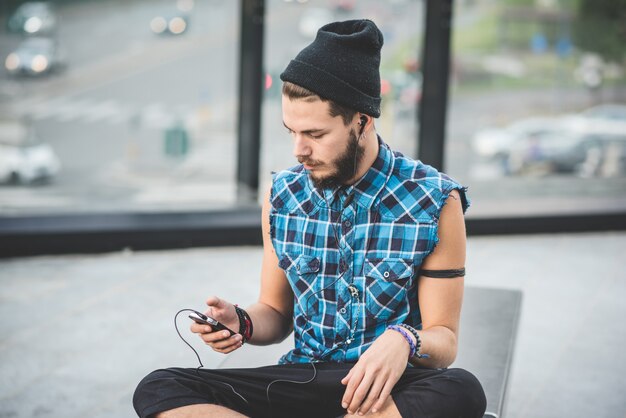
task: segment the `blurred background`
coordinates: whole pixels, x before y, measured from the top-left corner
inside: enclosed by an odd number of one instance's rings
[[[0,7],[2,68],[0,72],[0,216],[57,213],[199,211],[236,205],[239,2],[222,0],[66,0],[31,2],[5,0]],[[460,0],[454,3],[445,164],[445,171],[469,187],[474,203],[468,217],[614,211],[626,207],[626,14],[623,0]],[[385,34],[382,69],[383,114],[376,127],[387,142],[409,156],[417,157],[417,117],[422,91],[420,59],[424,34],[425,3],[420,0],[267,0],[266,9],[260,176],[262,191],[269,182],[271,172],[292,165],[291,142],[281,123],[279,74],[291,58],[315,37],[316,29],[328,21],[364,17],[374,20]]]
[[[6,0],[0,2],[0,318],[0,417],[133,417],[131,396],[138,381],[151,370],[168,365],[195,366],[195,358],[174,332],[172,317],[182,307],[203,309],[205,297],[214,293],[245,306],[257,298],[261,259],[259,198],[241,199],[239,176],[241,165],[241,122],[252,121],[257,98],[250,89],[239,92],[242,55],[253,55],[241,17],[254,0],[61,0],[41,2]],[[293,165],[291,139],[282,125],[279,74],[294,55],[314,38],[317,28],[330,21],[364,17],[374,20],[386,36],[382,59],[382,117],[375,122],[378,131],[393,148],[413,157],[444,140],[444,158],[439,167],[468,187],[473,202],[468,214],[468,285],[524,293],[515,348],[503,368],[511,367],[510,389],[498,393],[508,401],[507,415],[514,418],[625,417],[626,335],[624,326],[626,282],[622,263],[626,241],[626,0],[265,0],[260,128],[247,133],[261,140],[258,161],[259,195],[268,187],[272,172]],[[447,5],[453,3],[449,73],[441,53],[439,82],[450,85],[447,96],[432,80],[433,52],[425,54],[426,28],[439,27],[440,33],[428,45],[445,43]],[[446,122],[445,135],[428,136],[426,108]],[[223,357],[198,345],[207,368],[220,365]]]

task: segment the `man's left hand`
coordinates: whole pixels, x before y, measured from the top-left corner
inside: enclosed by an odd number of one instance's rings
[[[410,350],[409,344],[399,332],[392,330],[387,330],[380,336],[376,340],[364,353],[346,376],[342,379],[341,383],[347,386],[342,401],[342,407],[347,409],[349,414],[354,414],[358,412],[364,415],[370,411],[375,412],[380,411],[390,394],[393,388],[407,367]]]

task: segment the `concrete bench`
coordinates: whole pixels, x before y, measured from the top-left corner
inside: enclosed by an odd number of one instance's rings
[[[458,355],[453,367],[460,367],[468,370],[475,374],[482,384],[487,397],[487,410],[484,417],[497,418],[502,417],[505,409],[505,397],[514,348],[518,322],[520,314],[522,295],[520,291],[488,288],[466,287],[461,321],[460,342]],[[276,363],[279,357],[293,347],[293,341],[291,335],[280,344],[268,346],[248,346],[229,355],[220,363],[219,368],[257,367]]]

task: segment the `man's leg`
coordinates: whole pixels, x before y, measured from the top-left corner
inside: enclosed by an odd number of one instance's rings
[[[210,417],[211,407],[214,412],[216,405],[225,408],[216,416],[227,416],[228,410],[241,414],[232,416],[275,417],[311,417],[338,416],[345,412],[340,405],[341,397],[345,388],[340,382],[351,366],[334,363],[320,363],[262,367],[250,369],[226,369],[212,370],[180,369],[174,368],[155,371],[142,380],[136,389],[133,401],[136,412],[141,418],[152,417],[167,410],[171,415],[163,414],[162,417],[192,417],[198,412]]]
[[[481,385],[473,375],[463,369],[445,369],[441,370],[412,368],[408,368],[394,388],[391,395],[376,414],[370,411],[366,416],[374,418],[397,418],[426,417],[445,418],[449,417],[462,418],[482,418],[485,410],[486,404],[485,396]],[[346,414],[344,418],[359,418],[358,413],[354,415]]]
[[[246,418],[246,416],[221,406],[215,405],[196,404],[177,408],[157,414],[154,418],[206,418],[210,417],[231,418]]]
[[[247,405],[251,402],[247,399],[254,396],[254,384],[245,382],[245,373],[229,373],[224,370],[204,370],[177,368],[155,370],[144,378],[138,385],[133,398],[133,405],[138,415],[143,418],[159,416],[156,414],[168,412],[173,415],[164,414],[160,416],[188,416],[193,417],[199,410],[214,407],[219,407],[227,410],[236,411],[239,415],[249,413]]]
[[[373,418],[403,418],[393,400],[391,395],[383,405],[381,409],[375,413],[369,412],[366,416]],[[354,415],[350,414],[346,414],[343,418],[359,418],[361,417],[358,413]]]
[[[486,398],[481,385],[474,375],[462,369],[430,369],[408,368],[405,372],[392,391],[392,397],[402,418],[420,417],[444,418],[448,417],[463,418],[482,418],[486,407]]]

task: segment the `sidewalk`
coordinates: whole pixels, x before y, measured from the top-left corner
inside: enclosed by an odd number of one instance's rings
[[[181,308],[202,309],[205,297],[213,293],[244,306],[256,300],[262,249],[255,247],[238,247],[78,256],[35,257],[0,261],[0,417],[129,418],[134,416],[131,400],[135,385],[148,371],[165,366],[197,366],[195,355],[177,336],[173,320],[174,314]],[[524,293],[522,313],[508,394],[507,418],[569,417],[622,418],[626,415],[626,355],[626,329],[623,324],[626,313],[626,273],[623,268],[626,251],[626,232],[607,233],[490,237],[471,237],[468,244],[467,285],[521,289]],[[181,314],[178,322],[182,332],[200,350],[205,367],[215,367],[223,357],[199,344],[187,330],[189,321]]]

